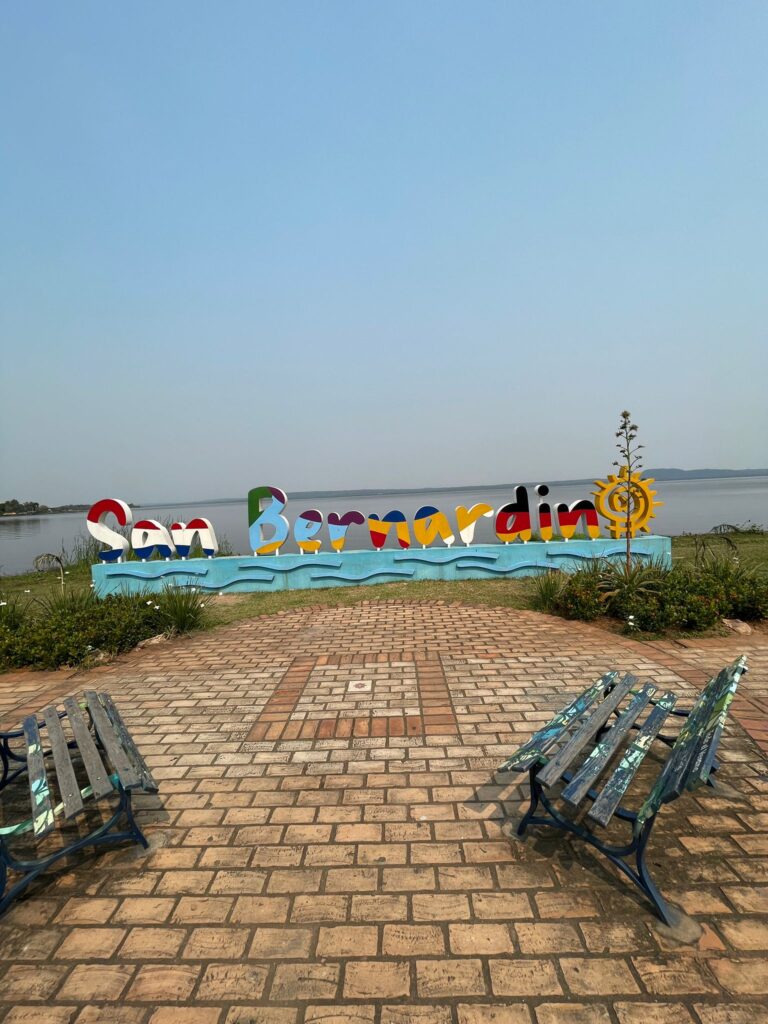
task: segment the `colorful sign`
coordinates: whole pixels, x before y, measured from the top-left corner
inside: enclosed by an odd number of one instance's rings
[[[601,518],[607,521],[609,534],[613,539],[648,531],[658,505],[650,485],[655,481],[622,471],[605,482],[596,480],[595,502],[586,498],[550,506],[548,485],[535,486],[536,504],[532,511],[528,487],[516,486],[513,500],[496,509],[485,503],[454,507],[452,521],[446,513],[429,504],[418,509],[412,522],[397,508],[380,515],[352,509],[341,514],[330,512],[325,523],[321,510],[307,509],[295,516],[292,523],[287,515],[288,497],[281,488],[270,486],[255,487],[248,494],[249,543],[254,556],[277,556],[291,537],[302,555],[319,555],[325,543],[334,553],[344,552],[349,527],[366,525],[372,549],[381,552],[391,537],[401,551],[420,546],[423,550],[435,545],[451,548],[458,540],[465,546],[472,545],[477,522],[482,518],[493,518],[495,535],[502,544],[527,543],[534,539],[548,543],[556,537],[568,542],[579,534],[595,541],[601,536]],[[105,563],[122,563],[131,547],[141,562],[154,558],[187,560],[197,549],[203,557],[212,558],[219,552],[213,524],[203,516],[165,526],[157,520],[141,519],[135,525],[129,504],[117,499],[101,499],[87,512],[87,528],[92,536],[107,547],[98,556]],[[120,527],[131,528],[130,539],[105,523],[112,516]]]

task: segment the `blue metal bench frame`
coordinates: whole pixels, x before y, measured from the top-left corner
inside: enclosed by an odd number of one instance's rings
[[[15,779],[24,773],[28,775],[32,815],[28,820],[0,828],[0,916],[32,881],[59,860],[87,846],[99,846],[133,840],[147,847],[147,842],[135,820],[131,803],[132,789],[157,793],[158,787],[128,731],[116,706],[108,694],[86,691],[82,706],[70,696],[63,701],[65,710],[61,713],[51,706],[36,716],[26,717],[20,730],[0,733],[1,792]],[[53,831],[58,815],[71,819],[84,812],[89,800],[98,800],[116,795],[118,799],[117,806],[107,821],[48,856],[32,859],[19,859],[11,851],[8,840],[28,832],[41,839]],[[70,753],[77,748],[88,780],[88,786],[80,787]],[[60,803],[53,805],[51,783],[46,765],[53,770],[61,798]],[[21,877],[6,890],[9,871],[17,872]],[[14,749],[11,741],[24,739],[24,748]],[[62,726],[68,722],[73,738],[68,740]],[[117,828],[123,818],[126,825]]]
[[[713,785],[712,776],[718,767],[715,756],[728,712],[742,674],[746,671],[746,657],[741,657],[710,680],[689,712],[675,708],[677,697],[669,691],[655,699],[657,687],[650,682],[637,689],[635,676],[610,672],[590,686],[499,767],[500,772],[528,770],[531,802],[516,831],[521,837],[531,825],[543,825],[566,831],[591,844],[646,894],[664,923],[671,925],[676,919],[652,879],[645,861],[645,851],[660,807],[702,785]],[[619,804],[656,738],[672,748],[653,786],[637,812]],[[559,796],[574,809],[590,806],[585,818],[604,828],[614,817],[632,824],[631,838],[623,845],[604,843],[594,832],[557,810],[548,791],[557,785],[563,785]],[[664,722],[670,714],[686,718],[677,738],[660,734]],[[633,731],[637,732],[600,791],[596,784],[601,774],[614,762],[620,748]],[[578,767],[572,767],[589,742],[596,745]],[[650,707],[643,725],[638,724],[639,716]],[[626,708],[620,710],[624,698],[631,698]]]

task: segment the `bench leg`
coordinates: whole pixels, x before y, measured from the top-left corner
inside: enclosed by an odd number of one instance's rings
[[[523,836],[529,825],[533,820],[540,801],[541,787],[536,778],[536,772],[538,772],[540,765],[536,762],[529,770],[530,800],[529,807],[522,819],[517,829],[517,836]]]
[[[109,845],[131,840],[139,843],[145,848],[149,847],[147,841],[135,820],[131,804],[131,793],[119,788],[120,801],[117,808],[109,820],[87,835],[45,858],[33,860],[17,860],[11,853],[5,840],[0,836],[0,916],[4,913],[15,899],[30,885],[33,880],[62,858],[70,855],[87,846]],[[22,875],[18,881],[6,891],[9,869]],[[127,820],[127,827],[114,832],[112,830],[120,821],[124,815]]]
[[[670,926],[674,925],[674,916],[651,878],[645,859],[645,851],[655,817],[646,822],[638,836],[634,836],[631,842],[624,846],[615,846],[602,842],[591,832],[560,814],[555,808],[534,775],[539,766],[530,769],[531,803],[517,829],[518,835],[523,835],[530,824],[547,826],[569,832],[594,847],[608,859],[646,895],[663,922]],[[545,815],[535,813],[540,804],[547,811]],[[635,868],[628,862],[632,857],[635,861]],[[629,812],[625,812],[624,817],[634,818]]]
[[[2,765],[2,774],[0,777],[0,791],[11,783],[15,778],[27,770],[27,765],[26,756],[21,755],[13,750],[10,745],[10,736],[15,734],[7,734],[2,736],[0,743],[0,762]],[[20,766],[11,771],[11,763],[18,763]]]

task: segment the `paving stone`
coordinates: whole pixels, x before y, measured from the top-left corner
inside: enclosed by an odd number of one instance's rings
[[[614,1009],[618,1017],[620,1024],[688,1024],[692,1019],[690,1012],[684,1004],[668,1002],[614,1002]]]
[[[298,1011],[294,1008],[282,1007],[247,1006],[231,1007],[227,1014],[225,1024],[296,1024]]]
[[[709,966],[719,983],[727,991],[735,995],[768,996],[768,959],[763,957],[758,959],[725,958],[708,961]],[[696,991],[704,991],[703,988]]]
[[[486,990],[481,961],[477,959],[465,960],[418,960],[416,964],[417,982],[417,990],[420,997],[429,999],[458,996],[484,995]]]
[[[543,955],[556,953],[575,952],[583,951],[583,944],[575,927],[571,924],[536,922],[518,922],[514,927],[520,950],[523,954],[538,954]]]
[[[537,1024],[609,1024],[611,1017],[607,1007],[603,1004],[589,1003],[584,1004],[572,1003],[545,1003],[537,1006],[535,1010]]]
[[[63,923],[69,926],[76,925],[85,925],[89,924],[98,925],[106,923],[118,905],[118,900],[114,898],[108,899],[88,897],[75,897],[68,900],[56,918],[56,923]]]
[[[257,927],[248,954],[251,958],[264,960],[273,959],[300,959],[308,957],[311,949],[314,934],[308,929],[269,927]]]
[[[33,1006],[17,1005],[10,1009],[4,1019],[4,1024],[71,1024],[78,1007],[64,1005],[41,1007],[43,1006]]]
[[[264,991],[269,970],[264,966],[255,964],[231,964],[213,963],[204,968],[197,993],[197,999],[205,1001],[240,1001],[260,998]]]
[[[405,963],[378,960],[380,961],[349,961],[345,969],[344,992],[345,998],[358,999],[389,999],[410,995],[411,986],[409,965]]]
[[[529,1007],[524,1003],[507,1003],[495,1000],[494,1004],[459,1004],[457,1010],[459,1024],[530,1024],[531,1017]]]
[[[198,897],[184,896],[179,899],[171,918],[172,922],[178,924],[215,924],[225,922],[230,913],[234,901],[232,897]]]
[[[321,999],[333,999],[337,993],[340,971],[339,965],[309,964],[302,965],[279,965],[275,972],[269,997],[274,1001],[287,1001]]]
[[[371,1005],[359,1005],[308,1006],[305,1012],[304,1024],[374,1024],[376,1007]]]
[[[481,919],[509,921],[517,919],[529,919],[533,917],[533,910],[527,893],[491,892],[472,894],[472,905],[476,916]]]
[[[127,1000],[142,1001],[156,1004],[164,1000],[173,999],[179,1001],[186,1000],[191,994],[200,971],[200,965],[150,965],[140,967],[136,976],[126,995]]]
[[[92,959],[110,959],[127,933],[124,929],[116,928],[78,928],[71,930],[57,951],[57,958],[69,960]]]
[[[171,898],[135,897],[126,897],[120,903],[112,918],[114,924],[159,924],[167,921],[175,905],[175,901]]]
[[[76,1024],[142,1024],[147,1012],[145,1007],[120,1006],[113,1004],[106,1004],[102,1006],[91,1005],[86,1007],[77,1015]]]
[[[39,964],[12,964],[0,980],[0,992],[3,1000],[8,1002],[46,1000],[54,993],[67,969],[65,965]]]
[[[213,1007],[195,1007],[161,1006],[154,1010],[149,1020],[149,1024],[217,1024],[221,1016],[221,1010]]]
[[[70,1000],[82,1002],[116,1000],[120,998],[135,970],[134,966],[113,964],[90,964],[76,966],[66,980],[59,991],[57,998],[66,1001]]]
[[[453,921],[469,919],[470,915],[469,896],[461,894],[434,894],[426,895],[414,894],[412,898],[413,916],[416,921]]]
[[[640,991],[627,962],[619,958],[563,957],[559,962],[570,991],[576,995],[599,995],[606,996],[636,993]]]
[[[449,924],[450,949],[453,954],[476,956],[512,952],[513,945],[508,927],[500,924]]]
[[[764,1024],[768,1019],[768,1006],[765,1002],[761,1005],[755,1004],[721,1003],[717,1004],[699,1003],[694,1003],[694,1009],[702,1024]]]
[[[552,961],[544,959],[491,959],[489,963],[493,995],[525,997],[561,995],[562,989]]]
[[[299,923],[344,921],[347,917],[349,902],[349,896],[336,896],[314,895],[312,896],[297,896],[294,901],[291,916],[291,921]],[[369,919],[369,915],[365,914],[364,919]]]
[[[365,956],[375,956],[378,949],[378,931],[377,927],[355,926],[320,927],[316,952],[317,956],[329,958]]]
[[[746,918],[735,921],[723,921],[718,924],[727,942],[737,950],[756,951],[768,951],[768,919],[764,918]]]
[[[382,1007],[381,1016],[381,1024],[451,1024],[452,1020],[450,1007],[444,1006],[431,1006],[401,1004]]]

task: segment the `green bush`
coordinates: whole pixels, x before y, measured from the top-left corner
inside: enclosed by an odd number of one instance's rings
[[[12,626],[10,616],[0,618],[0,667],[31,667],[51,669],[64,665],[76,665],[85,661],[97,651],[116,654],[129,650],[142,640],[164,632],[180,632],[200,626],[202,618],[201,602],[197,593],[186,600],[187,614],[181,616],[177,606],[186,604],[169,591],[160,596],[136,595],[116,595],[100,600],[89,591],[65,591],[37,604],[34,612],[15,619]]]
[[[768,574],[742,567],[734,559],[708,558],[694,565],[682,564],[671,569],[659,564],[634,563],[629,569],[623,564],[605,562],[592,564],[566,577],[558,592],[534,595],[534,601],[549,598],[549,608],[566,617],[590,621],[603,614],[624,623],[628,631],[660,633],[670,630],[685,632],[699,632],[710,628],[723,618],[762,619],[768,617]]]
[[[566,618],[587,621],[591,621],[599,617],[605,611],[600,588],[600,571],[598,566],[589,566],[575,572],[567,577],[555,602],[555,610]]]
[[[563,574],[557,570],[550,570],[532,578],[531,604],[535,610],[553,613],[558,611],[558,604],[565,582]]]
[[[204,614],[205,600],[204,595],[195,588],[180,588],[168,587],[159,599],[160,611],[165,631],[172,633],[184,633],[199,628],[202,624]]]
[[[0,596],[0,626],[10,631],[15,631],[21,628],[29,613],[29,602],[23,600],[17,596]]]

